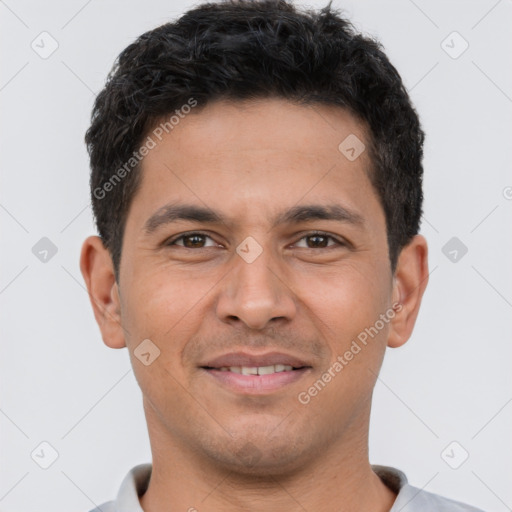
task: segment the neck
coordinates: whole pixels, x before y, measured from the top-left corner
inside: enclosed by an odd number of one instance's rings
[[[248,475],[242,475],[223,467],[203,455],[195,453],[174,438],[170,434],[151,412],[146,409],[152,451],[153,467],[148,489],[140,499],[141,506],[145,512],[162,512],[170,510],[180,510],[192,512],[212,511],[233,512],[243,510],[262,512],[270,510],[285,510],[291,512],[309,510],[329,510],[334,508],[340,512],[356,512],[370,510],[377,512],[389,512],[396,498],[396,494],[388,488],[372,470],[368,458],[368,438],[369,410],[367,417],[356,422],[351,430],[356,435],[345,435],[335,444],[330,444],[324,452],[292,471],[271,475],[267,473]]]

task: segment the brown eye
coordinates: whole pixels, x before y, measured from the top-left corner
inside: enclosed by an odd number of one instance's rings
[[[201,233],[192,232],[192,233],[184,234],[168,242],[167,245],[175,245],[182,246],[188,249],[197,249],[209,247],[217,245],[215,244],[208,246],[205,245],[207,239],[211,239],[208,235]],[[176,243],[180,241],[183,243]]]
[[[312,244],[313,246],[312,248],[322,247],[326,247],[328,242],[328,237],[321,235],[313,235],[306,237]]]
[[[306,247],[302,248],[313,249],[320,249],[332,247],[337,245],[342,246],[345,244],[332,236],[325,233],[312,233],[301,238],[300,241],[306,240]],[[330,240],[334,241],[334,244],[329,244],[328,241]]]
[[[196,248],[199,246],[203,246],[200,244],[204,244],[204,236],[202,235],[188,235],[184,237],[183,236],[184,246],[185,246],[189,248]]]

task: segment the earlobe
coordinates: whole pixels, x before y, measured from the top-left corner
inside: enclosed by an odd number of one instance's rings
[[[97,236],[90,236],[83,243],[80,260],[80,268],[87,287],[95,318],[100,329],[104,343],[111,348],[122,348],[126,346],[123,329],[121,323],[121,312],[118,285],[116,281],[111,257],[109,251],[105,248],[101,239]]]
[[[407,246],[403,248],[400,254],[393,281],[394,282],[392,296],[395,307],[395,315],[390,324],[390,328],[387,346],[394,348],[401,346],[410,338],[419,312],[422,298],[428,282],[428,247],[425,238],[421,235],[416,235]]]

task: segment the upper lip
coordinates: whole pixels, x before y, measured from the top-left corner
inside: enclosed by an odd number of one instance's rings
[[[277,352],[271,352],[260,354],[253,354],[246,352],[233,352],[221,355],[212,359],[207,360],[205,364],[201,364],[200,367],[218,368],[239,366],[250,367],[258,367],[274,365],[278,364],[289,365],[296,368],[311,366],[303,360],[295,356],[289,354]]]

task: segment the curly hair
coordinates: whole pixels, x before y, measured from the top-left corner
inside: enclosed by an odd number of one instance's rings
[[[369,140],[365,141],[371,161],[369,176],[385,214],[390,263],[393,273],[401,250],[418,233],[422,211],[422,166],[424,133],[400,76],[386,56],[377,40],[357,33],[352,24],[331,7],[332,0],[321,10],[300,9],[285,0],[225,0],[220,2],[202,4],[188,11],[174,22],[165,24],[143,34],[119,55],[93,107],[90,127],[85,136],[91,167],[91,198],[96,225],[105,247],[109,250],[118,280],[124,228],[129,207],[140,182],[140,166],[134,155],[151,128],[164,117],[194,99],[198,108],[219,99],[239,100],[278,97],[302,104],[321,104],[343,107],[367,128]],[[112,184],[112,178],[117,169],[123,178]],[[126,167],[128,160],[133,169]]]

